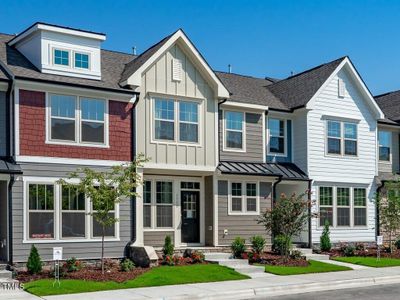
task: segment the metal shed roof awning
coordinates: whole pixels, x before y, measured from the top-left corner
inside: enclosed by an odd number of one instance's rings
[[[22,174],[22,171],[19,165],[9,159],[4,158],[0,158],[0,174]]]
[[[307,175],[299,168],[293,163],[260,163],[238,162],[223,161],[219,163],[218,169],[222,174],[243,175],[261,176],[280,177],[284,180],[299,180],[308,181],[309,179]]]

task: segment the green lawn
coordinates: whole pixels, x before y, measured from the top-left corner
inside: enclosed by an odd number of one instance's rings
[[[325,263],[318,261],[309,260],[309,266],[305,267],[297,267],[275,266],[265,266],[265,272],[270,273],[277,275],[292,275],[312,273],[333,272],[351,270],[351,268]]]
[[[383,267],[400,266],[400,259],[390,258],[382,258],[381,257],[379,261],[377,261],[376,257],[360,257],[354,256],[356,257],[336,257],[333,259],[339,261],[343,262],[372,267]]]
[[[24,284],[25,290],[38,296],[42,296],[66,294],[90,292],[108,290],[169,285],[220,281],[248,279],[249,277],[241,274],[229,268],[215,264],[181,266],[175,267],[163,266],[155,268],[132,280],[122,283],[110,282],[101,282],[77,280],[61,280],[61,285],[53,287],[54,279],[44,279]]]

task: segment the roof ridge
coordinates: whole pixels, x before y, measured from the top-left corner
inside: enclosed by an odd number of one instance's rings
[[[255,79],[268,81],[273,83],[278,81],[281,79],[275,79],[271,77],[257,77],[255,76],[242,74],[229,72],[223,71],[213,70],[214,72],[237,76],[244,77],[251,79]]]

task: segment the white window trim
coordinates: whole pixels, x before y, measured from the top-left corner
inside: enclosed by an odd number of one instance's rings
[[[42,177],[27,177],[23,177],[23,222],[24,224],[23,243],[30,244],[60,243],[82,242],[86,243],[97,242],[101,242],[101,237],[97,238],[91,238],[92,225],[89,220],[93,217],[89,215],[85,216],[85,223],[86,227],[85,232],[86,238],[61,238],[62,234],[61,221],[61,185],[55,183],[62,178]],[[29,189],[29,184],[43,184],[54,185],[54,193],[55,197],[54,202],[54,238],[50,239],[35,239],[29,238]],[[105,237],[105,242],[114,241],[120,241],[120,221],[115,223],[115,237]],[[118,202],[115,207],[115,217],[119,219],[120,213],[120,205]],[[86,211],[91,204],[90,200],[86,198],[85,209]],[[73,183],[77,180],[67,180]]]
[[[237,180],[231,179],[233,180],[228,180],[228,215],[259,215],[260,213],[260,186],[259,181],[249,181]],[[237,211],[232,211],[232,183],[241,183],[242,187],[242,193],[241,197],[242,205],[242,210],[241,212]],[[251,183],[256,184],[256,211],[247,211],[247,198],[255,198],[253,197],[248,197],[247,194],[246,184]],[[239,196],[234,196],[235,198]]]
[[[109,141],[109,99],[100,98],[85,96],[77,96],[76,94],[62,93],[52,93],[46,92],[45,96],[46,100],[46,138],[45,143],[50,144],[70,146],[79,146],[101,148],[110,148]],[[50,99],[51,95],[60,95],[71,96],[75,97],[75,141],[59,140],[51,140],[51,103]],[[104,143],[82,142],[81,139],[81,127],[82,122],[81,113],[81,98],[89,99],[104,100],[105,104],[104,121],[100,121],[104,124]],[[98,122],[94,121],[90,120],[90,122]]]
[[[392,164],[392,142],[393,132],[389,130],[386,130],[378,129],[378,151],[377,155],[379,163],[384,164]],[[379,153],[381,145],[379,139],[379,132],[385,132],[389,133],[390,138],[389,143],[389,147],[390,151],[389,160],[381,160],[380,157]]]
[[[71,56],[71,50],[69,49],[64,48],[60,47],[52,47],[51,52],[51,65],[58,68],[66,69],[71,68],[72,57]],[[68,65],[56,64],[55,61],[55,52],[56,50],[61,51],[68,52]]]
[[[331,207],[329,206],[320,206],[320,187],[331,187],[333,190],[333,197],[332,210],[333,208],[332,214],[333,224],[329,224],[331,228],[337,230],[360,229],[364,230],[369,228],[369,220],[368,216],[369,204],[368,196],[369,188],[364,186],[350,185],[331,185],[328,184],[316,186],[317,211],[319,213],[321,207]],[[337,188],[350,188],[350,226],[337,226]],[[366,208],[366,225],[354,225],[354,189],[365,189],[366,195],[366,206],[364,207],[359,206],[359,208]],[[318,216],[316,224],[318,230],[322,230],[324,226],[320,224],[320,219]]]
[[[325,156],[328,157],[344,158],[349,159],[358,159],[359,157],[359,133],[358,122],[347,121],[339,120],[329,118],[325,120],[324,136],[325,138]],[[340,154],[336,154],[330,153],[328,151],[328,140],[329,138],[336,139],[340,140],[341,145],[340,146]],[[340,124],[340,137],[328,137],[328,122],[336,122]],[[353,124],[357,127],[356,128],[357,139],[353,139],[347,138],[344,137],[344,130],[345,124]],[[356,149],[357,153],[358,154],[354,155],[345,154],[345,141],[347,140],[356,141],[357,148]]]
[[[75,69],[82,70],[86,70],[90,71],[92,69],[91,66],[91,54],[89,52],[74,50],[72,54],[73,58],[73,68]],[[75,53],[76,54],[80,54],[87,55],[88,57],[88,68],[76,67],[75,63],[76,63]]]
[[[222,129],[223,135],[222,133],[223,139],[223,151],[226,152],[246,152],[246,112],[241,110],[231,109],[226,109],[222,110],[223,115],[222,122]],[[242,132],[242,148],[233,148],[227,147],[226,142],[226,138],[227,136],[226,131],[228,130],[226,127],[226,112],[235,112],[242,113],[243,117],[242,124],[242,130],[235,130],[229,129],[229,131],[240,132]]]
[[[267,116],[267,120],[266,124],[267,128],[266,127],[267,134],[266,132],[267,138],[267,146],[266,144],[267,150],[267,154],[268,156],[283,157],[287,157],[288,153],[288,140],[287,127],[287,123],[288,119],[276,117],[273,117]],[[279,120],[284,122],[284,153],[282,153],[270,152],[270,137],[271,139],[269,124],[269,119],[274,119]]]
[[[204,99],[197,99],[185,97],[165,95],[152,94],[150,96],[150,110],[151,120],[150,124],[151,138],[151,143],[155,144],[178,145],[187,146],[202,147],[202,135],[204,107]],[[174,140],[164,140],[155,138],[155,100],[157,99],[166,100],[170,100],[174,101]],[[198,106],[198,142],[194,142],[180,141],[179,122],[179,102],[195,102]],[[172,122],[171,120],[158,119],[160,120]],[[183,123],[192,123],[184,121]]]

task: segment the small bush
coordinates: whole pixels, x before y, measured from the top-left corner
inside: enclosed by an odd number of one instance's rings
[[[191,254],[190,258],[192,259],[192,263],[200,263],[204,262],[205,258],[204,254],[202,252],[198,251],[193,251]]]
[[[260,254],[263,252],[266,242],[266,241],[262,236],[258,235],[251,237],[250,240],[252,247],[252,251],[255,253]]]
[[[358,251],[365,251],[366,249],[366,245],[363,243],[356,243],[355,245],[355,249]]]
[[[394,244],[398,250],[399,248],[400,250],[400,237],[399,240],[398,238]]]
[[[291,258],[294,259],[301,259],[303,256],[301,251],[299,250],[293,250],[290,255]]]
[[[330,239],[329,222],[326,220],[323,231],[320,237],[320,245],[321,251],[330,251],[332,247]]]
[[[39,254],[37,248],[33,245],[32,245],[27,263],[27,268],[29,273],[32,274],[36,274],[41,272],[42,270],[42,265],[43,265]]]
[[[244,253],[246,249],[245,246],[245,239],[243,239],[240,237],[236,237],[232,243],[231,245],[231,249],[235,258],[241,258],[243,253]]]
[[[70,259],[67,259],[64,265],[64,266],[68,273],[69,272],[74,272],[79,270],[83,267],[82,266],[81,262],[76,259],[75,257],[71,257]]]
[[[255,252],[250,252],[248,255],[248,259],[250,263],[257,263],[261,261],[261,256]]]
[[[352,245],[350,244],[346,246],[343,249],[343,255],[349,257],[354,256],[355,254],[355,247]]]
[[[135,267],[134,263],[130,260],[130,259],[126,258],[125,259],[121,261],[120,266],[121,271],[126,272],[132,271]]]
[[[274,244],[273,246],[275,251],[279,253],[280,255],[288,257],[289,254],[292,247],[292,241],[290,237],[280,234],[281,235],[277,235],[274,239]]]
[[[163,252],[164,257],[166,256],[170,256],[172,257],[174,253],[174,244],[173,246],[171,238],[168,234],[165,238],[165,240],[164,245],[162,250]]]

